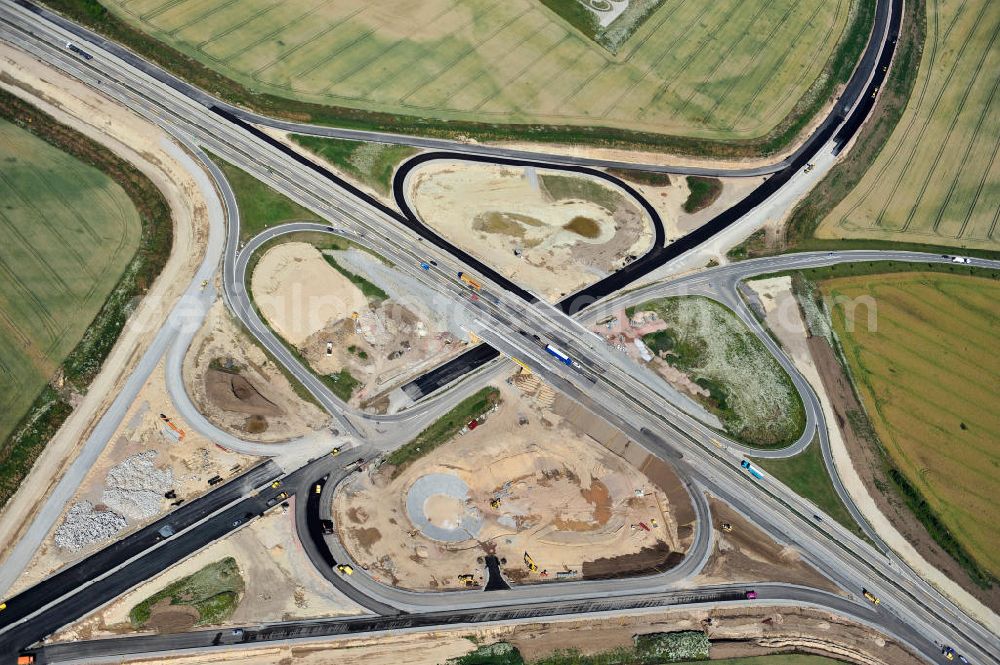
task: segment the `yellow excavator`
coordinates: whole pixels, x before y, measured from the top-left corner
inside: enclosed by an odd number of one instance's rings
[[[537,565],[528,553],[525,550],[524,555],[524,562],[528,567],[531,572],[537,572],[539,569]]]

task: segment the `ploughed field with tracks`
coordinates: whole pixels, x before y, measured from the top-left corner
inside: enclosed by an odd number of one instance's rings
[[[124,191],[107,176],[10,123],[0,119],[0,317],[0,441],[6,439],[64,359],[77,344],[137,250],[141,229],[138,213]]]
[[[823,71],[858,4],[849,0],[814,2],[802,0],[721,0],[709,3],[663,0],[613,54],[535,0],[427,0],[423,2],[348,0],[110,0],[107,8],[142,30],[255,91],[323,104],[438,118],[489,122],[603,126],[718,139],[759,137],[780,124]]]
[[[991,406],[997,404],[1000,357],[996,353],[1000,282],[983,278],[935,273],[899,273],[837,278],[821,282],[824,299],[832,311],[832,321],[862,403],[889,458],[910,485],[917,490],[935,516],[983,570],[1000,577],[1000,513],[996,500],[1000,492],[1000,414]]]
[[[919,73],[906,110],[890,138],[857,187],[821,222],[816,235],[825,238],[865,238],[1000,250],[1000,208],[997,204],[1000,193],[1000,98],[996,97],[1000,83],[1000,4],[986,0],[932,0],[927,3],[927,36],[919,66]]]

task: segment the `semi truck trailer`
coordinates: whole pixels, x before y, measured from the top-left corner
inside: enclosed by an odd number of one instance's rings
[[[552,344],[548,344],[545,349],[549,354],[557,358],[561,362],[568,366],[572,366],[573,362],[570,357]]]

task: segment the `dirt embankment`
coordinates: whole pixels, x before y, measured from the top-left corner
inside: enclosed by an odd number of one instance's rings
[[[868,628],[819,610],[745,605],[738,607],[725,607],[709,611],[669,611],[649,612],[594,621],[572,620],[486,627],[478,630],[444,629],[413,634],[370,637],[349,637],[335,641],[276,647],[272,646],[234,651],[213,651],[211,655],[181,656],[155,660],[156,665],[214,665],[222,661],[247,665],[396,665],[401,662],[416,665],[439,665],[472,652],[480,645],[504,641],[516,647],[525,661],[530,663],[570,648],[589,655],[632,646],[636,635],[687,630],[704,631],[712,642],[710,655],[712,659],[770,655],[781,653],[804,653],[821,655],[857,665],[908,665],[922,662],[894,641]],[[152,660],[136,662],[152,665]]]
[[[709,500],[715,534],[712,554],[702,571],[695,579],[701,584],[770,581],[793,583],[839,593],[839,587],[803,560],[797,550],[779,544],[726,504],[711,496]],[[727,523],[731,528],[727,530],[722,527]]]
[[[185,387],[199,411],[217,426],[242,438],[259,441],[281,441],[307,434],[324,426],[329,419],[319,408],[297,396],[287,378],[269,357],[245,335],[220,300],[213,305],[202,328],[194,338],[184,362]]]

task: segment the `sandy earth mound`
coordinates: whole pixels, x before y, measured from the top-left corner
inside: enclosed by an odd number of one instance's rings
[[[307,434],[324,426],[329,417],[317,407],[297,396],[287,378],[271,359],[239,329],[238,324],[220,300],[213,305],[202,328],[193,340],[185,361],[183,374],[187,391],[200,412],[216,425],[241,437],[258,441],[280,441]]]

